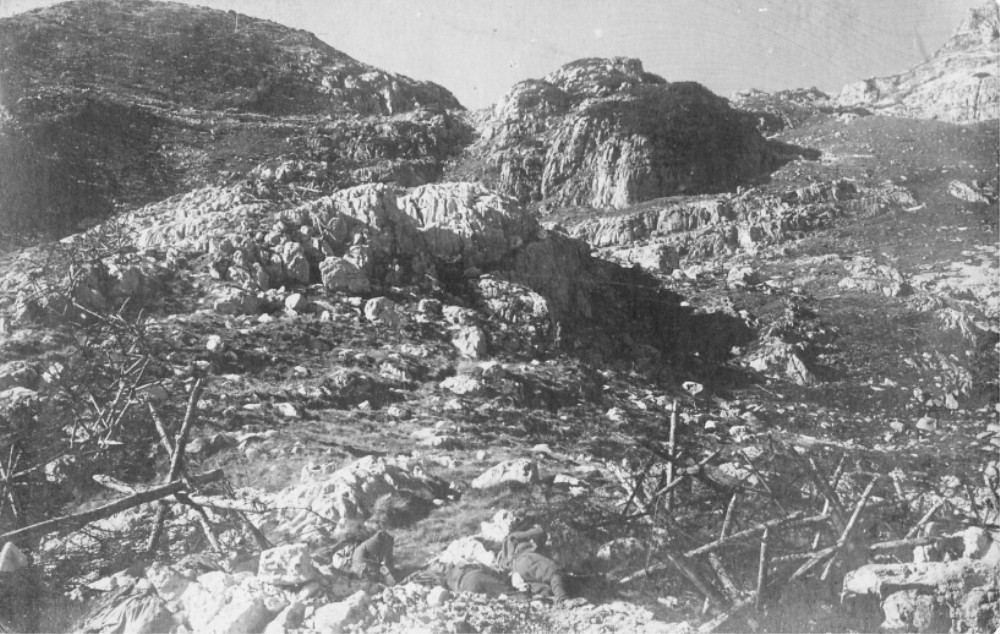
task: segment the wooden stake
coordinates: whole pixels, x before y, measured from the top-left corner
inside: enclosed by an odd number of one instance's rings
[[[183,458],[189,432],[196,416],[198,399],[204,386],[200,377],[193,385],[184,419],[180,430],[176,436],[171,457],[170,470],[166,480],[172,481],[178,478],[182,470]],[[163,529],[163,525],[169,508],[168,503],[160,502],[153,528],[146,546],[146,552],[153,553]]]
[[[670,420],[670,425],[668,451],[670,458],[667,467],[667,476],[666,487],[671,487],[674,480],[674,462],[676,459],[676,431],[678,416],[678,402],[675,398],[672,403],[672,408]],[[674,493],[670,488],[665,506],[667,512],[671,511],[673,505]]]
[[[905,537],[907,539],[915,537],[921,529],[932,517],[936,512],[946,504],[946,500],[942,499],[929,509],[921,518],[907,533]]]
[[[768,545],[770,532],[770,528],[765,528],[761,539],[758,571],[755,602],[755,608],[760,611],[762,604],[762,594],[764,586],[767,580],[768,564]]]
[[[851,533],[878,481],[881,476],[875,475],[866,488],[854,510],[854,511],[843,532],[834,547],[834,553],[839,552],[847,543]],[[821,576],[821,581],[826,581],[834,561],[836,557],[833,557],[827,564]]]
[[[676,555],[666,550],[664,553],[667,559],[685,576],[689,579],[692,583],[706,598],[711,604],[720,609],[724,609],[728,608],[726,599],[710,584],[703,580],[694,568],[690,566],[686,559],[681,555]]]

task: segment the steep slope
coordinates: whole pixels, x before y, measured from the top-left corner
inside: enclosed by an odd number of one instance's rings
[[[936,118],[953,122],[966,122],[996,119],[1000,114],[1000,9],[994,1],[988,0],[985,4],[972,10],[953,35],[929,60],[903,73],[889,77],[868,79],[846,86],[838,97],[839,104],[847,106],[865,106],[883,113],[920,118]]]
[[[754,121],[730,109],[726,101],[693,82],[672,83],[644,71],[639,59],[616,58],[612,59],[585,59],[570,63],[539,80],[527,80],[516,85],[491,109],[476,115],[480,139],[468,150],[453,173],[458,178],[479,180],[526,203],[535,202],[551,207],[584,206],[600,208],[618,208],[659,196],[724,190],[754,179],[771,170],[777,161],[766,143],[754,129]]]
[[[308,33],[233,13],[149,0],[78,0],[0,20],[0,219],[7,230],[53,227],[62,232],[79,220],[154,201],[194,185],[222,182],[242,177],[261,160],[290,155],[314,161],[296,169],[313,175],[312,189],[331,181],[338,186],[402,177],[410,185],[428,182],[440,174],[440,162],[463,146],[466,137],[448,112],[462,107],[445,88],[374,69],[335,50]]]

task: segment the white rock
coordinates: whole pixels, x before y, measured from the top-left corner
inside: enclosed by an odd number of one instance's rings
[[[178,600],[189,624],[194,632],[207,632],[210,624],[217,614],[222,610],[226,603],[226,599],[224,595],[209,591],[197,582],[192,582],[184,591]]]
[[[735,267],[730,269],[727,275],[727,283],[733,287],[738,287],[756,284],[759,280],[759,275],[752,267]]]
[[[692,395],[696,395],[704,391],[704,385],[693,381],[687,381],[682,384],[683,389]]]
[[[916,423],[916,428],[923,431],[935,431],[937,428],[937,421],[930,417],[924,416],[919,419]]]
[[[370,292],[371,288],[369,280],[359,268],[352,263],[342,258],[331,256],[323,260],[320,264],[320,269],[323,283],[326,288],[332,291],[348,292],[354,294]]]
[[[209,624],[206,631],[216,634],[240,634],[260,631],[268,621],[271,615],[261,598],[244,595],[237,595],[230,600],[216,615]]]
[[[462,307],[451,305],[446,305],[441,310],[444,319],[449,323],[456,325],[465,325],[473,322],[476,316],[475,311]]]
[[[957,180],[954,180],[949,183],[948,190],[949,194],[963,201],[973,203],[989,203],[989,199],[985,196],[967,184]]]
[[[501,462],[485,472],[472,481],[471,486],[477,489],[487,489],[510,483],[530,484],[537,481],[539,477],[537,464],[533,460],[527,459],[517,459]]]
[[[360,590],[343,601],[325,605],[317,609],[311,619],[313,628],[320,631],[333,632],[343,632],[345,627],[360,620],[366,613],[366,609],[369,603],[369,596],[364,590]]]
[[[459,395],[476,395],[481,393],[485,390],[485,386],[479,378],[465,374],[460,374],[443,379],[440,384],[441,387]]]
[[[464,327],[452,338],[452,345],[464,356],[475,359],[481,358],[487,354],[488,348],[486,335],[479,327]]]
[[[963,540],[963,558],[972,559],[981,559],[988,551],[993,540],[991,534],[982,528],[973,526],[967,528],[959,533]]]
[[[365,317],[369,322],[376,323],[380,323],[391,326],[398,326],[400,322],[400,318],[397,309],[396,304],[387,298],[383,297],[378,297],[369,300],[365,303],[364,310]]]
[[[301,418],[301,413],[297,407],[293,403],[285,402],[281,402],[274,405],[276,412],[284,418]]]
[[[209,352],[222,352],[225,348],[225,344],[221,336],[215,334],[208,336],[205,347]]]
[[[292,293],[285,298],[284,303],[285,309],[290,312],[304,312],[308,307],[308,302],[303,294],[299,293]]]
[[[261,553],[258,574],[258,578],[274,585],[297,585],[306,583],[316,578],[319,574],[313,564],[309,547],[305,544],[289,544],[266,550]]]
[[[337,464],[325,465],[312,468],[304,476],[301,483],[274,495],[271,500],[272,511],[261,517],[261,529],[273,533],[280,539],[322,544],[332,533],[338,536],[348,531],[353,524],[367,519],[377,499],[384,495],[414,495],[427,499],[436,498],[435,487],[439,482],[424,472],[420,461],[405,456],[383,457],[367,456],[342,467]]]
[[[234,585],[235,581],[232,576],[221,570],[215,570],[203,574],[197,577],[197,582],[207,591],[217,594],[224,595],[227,589]]]
[[[216,298],[213,303],[213,308],[217,313],[229,315],[251,315],[259,313],[259,300],[256,295],[239,289],[231,288],[226,288],[216,293]]]
[[[438,586],[436,586],[429,592],[426,598],[427,604],[432,607],[436,607],[442,605],[443,603],[451,598],[451,593],[448,589]]]
[[[263,634],[286,634],[288,631],[298,629],[301,625],[305,616],[306,608],[304,604],[297,602],[293,602],[281,611],[263,630]]]
[[[7,542],[0,551],[0,572],[12,572],[29,567],[29,560],[19,548],[11,542]]]
[[[612,422],[621,424],[628,422],[629,418],[627,412],[623,408],[617,407],[611,407],[606,413],[607,418]]]
[[[154,561],[146,570],[146,577],[160,597],[168,602],[177,600],[193,582],[192,580],[171,567]]]

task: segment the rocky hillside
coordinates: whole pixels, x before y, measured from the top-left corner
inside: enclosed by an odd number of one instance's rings
[[[918,118],[937,118],[945,121],[966,122],[997,119],[1000,115],[1000,9],[995,2],[989,1],[980,7],[972,10],[953,35],[929,60],[898,75],[881,78],[871,78],[845,87],[837,98],[841,106],[863,106],[879,112]]]
[[[375,69],[340,53],[306,32],[235,14],[169,3],[138,0],[78,0],[0,20],[0,210],[0,220],[5,228],[67,230],[80,221],[159,199],[199,184],[220,183],[245,177],[259,162],[293,154],[298,160],[282,177],[294,174],[314,189],[333,179],[336,187],[397,178],[416,185],[439,177],[442,161],[464,145],[465,134],[449,112],[462,107],[445,88]]]
[[[667,83],[631,59],[582,60],[517,86],[494,109],[466,114],[445,90],[368,68],[301,33],[231,13],[141,1],[82,0],[1,21],[0,213],[3,231],[60,221],[59,240],[10,241],[0,261],[0,631],[395,632],[994,631],[1000,623],[1000,432],[997,369],[1000,358],[999,123],[913,119],[842,104],[815,89],[741,93],[729,103],[693,83]]]
[[[586,59],[567,64],[541,79],[523,81],[513,87],[495,106],[475,116],[479,139],[467,151],[452,174],[456,178],[478,180],[525,203],[539,203],[548,208],[573,207],[620,208],[652,198],[684,193],[691,194],[731,189],[767,174],[778,162],[774,152],[755,130],[755,121],[730,108],[726,101],[694,82],[669,82],[644,70],[639,59],[616,58],[612,59]]]

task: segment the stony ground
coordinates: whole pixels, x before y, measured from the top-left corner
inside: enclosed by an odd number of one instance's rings
[[[140,623],[150,631],[693,631],[868,631],[878,628],[984,631],[996,628],[1000,464],[997,383],[1000,301],[997,125],[897,118],[840,106],[813,90],[780,97],[755,93],[740,103],[760,117],[774,171],[725,193],[617,202],[614,210],[519,203],[475,183],[434,183],[476,124],[468,114],[425,111],[377,116],[362,101],[354,118],[220,114],[211,133],[201,111],[168,112],[185,135],[221,135],[213,151],[235,156],[225,177],[212,178],[197,160],[181,193],[126,212],[55,244],[10,238],[0,258],[0,401],[6,456],[0,476],[19,482],[0,509],[7,526],[95,509],[164,482],[174,446],[184,445],[186,476],[223,471],[225,481],[205,484],[171,503],[159,547],[147,553],[156,502],[19,542],[35,565],[7,550],[0,556],[20,577],[0,576],[5,622],[22,631],[113,631]],[[561,603],[515,591],[496,599],[445,591],[427,566],[435,562],[491,564],[509,530],[537,523],[548,529],[551,555],[572,574],[573,601]],[[400,583],[388,588],[363,583],[346,572],[354,545],[379,527],[392,532]],[[266,130],[278,156],[242,157],[255,126]],[[578,87],[599,63],[594,60],[553,74],[555,84]],[[811,572],[799,567],[823,547],[833,549]],[[642,72],[617,59],[615,83]],[[517,90],[556,99],[538,82]],[[918,537],[928,541],[873,549],[869,546]],[[706,557],[705,545],[743,533]]]

